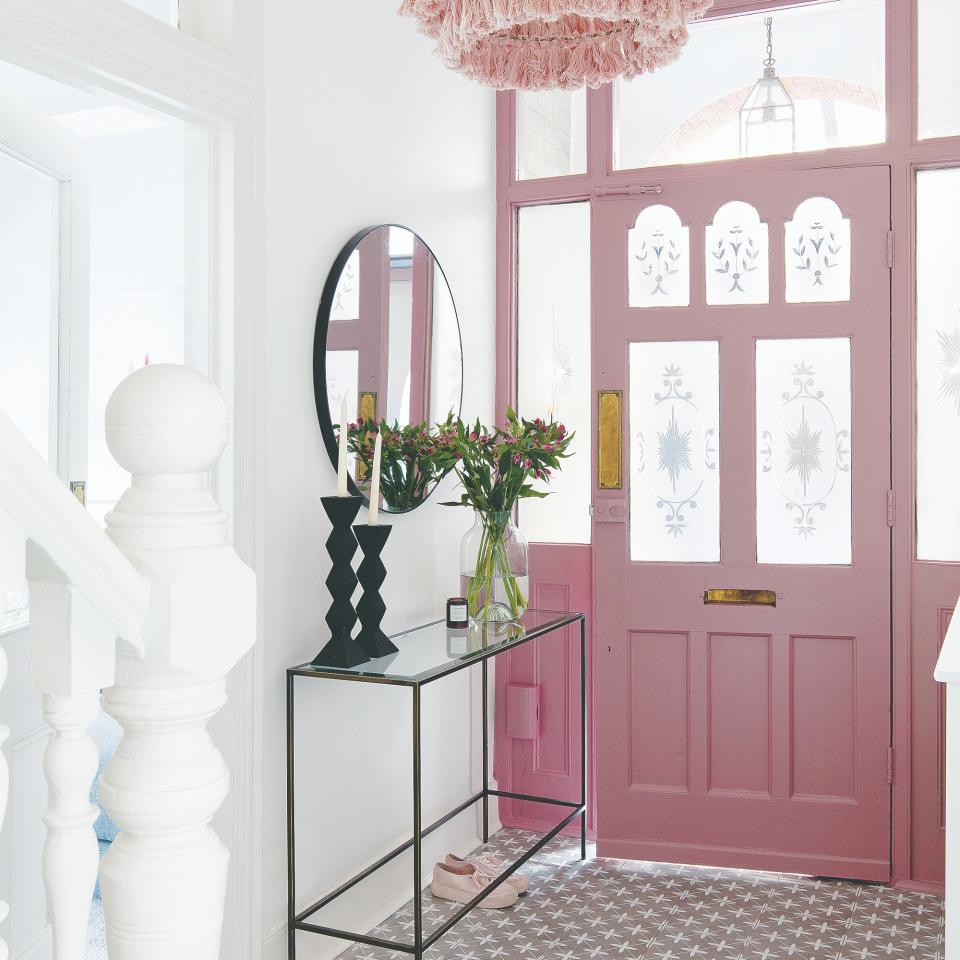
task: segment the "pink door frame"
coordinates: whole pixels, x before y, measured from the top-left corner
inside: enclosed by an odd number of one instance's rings
[[[892,883],[916,890],[939,891],[943,882],[943,836],[939,817],[942,774],[938,754],[943,709],[932,674],[944,618],[950,615],[960,589],[959,565],[916,561],[913,530],[915,377],[914,225],[915,177],[918,170],[960,165],[960,137],[923,141],[916,138],[917,13],[915,0],[886,0],[886,78],[887,142],[876,146],[835,150],[827,153],[754,160],[725,161],[678,170],[694,176],[885,164],[891,168],[891,205],[895,255],[892,276],[892,450],[891,481],[897,504],[893,538],[892,701],[895,760],[892,824]],[[613,170],[613,104],[611,87],[587,93],[588,170],[584,175],[521,181],[516,178],[516,100],[513,93],[497,94],[497,404],[500,411],[516,398],[516,361],[514,319],[516,211],[520,206],[589,199],[598,187],[619,188],[656,181],[657,169]],[[794,4],[796,0],[716,0],[711,16],[723,16]]]

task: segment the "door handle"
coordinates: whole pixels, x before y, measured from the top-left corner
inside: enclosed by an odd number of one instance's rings
[[[776,607],[777,601],[776,591],[765,589],[747,589],[711,588],[704,591],[703,604],[752,605],[759,605]]]
[[[591,515],[596,523],[625,523],[627,518],[627,504],[625,499],[602,499],[591,505]]]

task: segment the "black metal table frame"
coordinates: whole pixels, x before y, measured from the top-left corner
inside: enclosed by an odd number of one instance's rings
[[[587,813],[587,694],[586,619],[584,613],[572,613],[542,629],[536,629],[519,640],[475,655],[452,667],[418,680],[301,668],[288,668],[286,690],[288,901],[288,959],[296,960],[296,934],[298,930],[410,954],[417,960],[484,899],[576,819],[580,817],[581,861],[586,859]],[[413,837],[301,911],[296,913],[296,862],[294,764],[294,683],[297,676],[409,687],[412,692],[413,785]],[[581,790],[579,803],[491,789],[489,785],[489,726],[488,661],[493,657],[578,622],[580,626],[581,696]],[[571,812],[518,858],[497,878],[426,937],[423,933],[422,839],[478,802],[483,802],[483,842],[489,841],[489,797],[513,799],[569,808]],[[422,826],[421,737],[421,687],[480,663],[482,672],[482,789],[427,827]],[[414,855],[414,943],[397,942],[308,922],[309,918],[411,847]]]

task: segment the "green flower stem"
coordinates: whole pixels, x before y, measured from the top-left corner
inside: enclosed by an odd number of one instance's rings
[[[469,614],[475,618],[479,610],[480,598],[483,594],[483,621],[488,619],[496,580],[501,579],[510,608],[511,618],[516,619],[525,608],[526,602],[518,581],[510,569],[505,540],[506,525],[484,518],[482,535],[475,569],[469,580],[467,597]]]

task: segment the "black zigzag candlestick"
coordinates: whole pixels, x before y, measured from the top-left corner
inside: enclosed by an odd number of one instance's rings
[[[363,559],[358,569],[358,579],[363,592],[357,606],[361,629],[356,639],[363,651],[373,659],[399,651],[380,627],[386,608],[380,593],[380,588],[385,580],[386,570],[381,560],[381,553],[391,530],[390,525],[378,525],[358,524],[353,528],[363,554]]]
[[[333,565],[325,582],[332,600],[325,618],[332,637],[311,663],[317,667],[330,667],[349,668],[366,662],[369,658],[351,636],[358,617],[351,599],[358,582],[351,563],[358,545],[352,526],[363,500],[360,496],[342,497],[333,496],[320,498],[333,529],[325,543]]]

